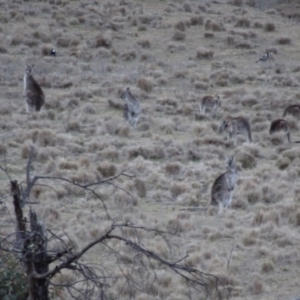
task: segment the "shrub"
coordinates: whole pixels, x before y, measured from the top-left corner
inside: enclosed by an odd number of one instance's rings
[[[203,17],[201,16],[194,16],[190,18],[190,25],[193,26],[199,25],[203,25]]]
[[[185,31],[185,23],[182,21],[180,21],[175,24],[175,29],[176,29],[183,32]]]
[[[273,23],[265,23],[264,26],[264,31],[268,32],[272,32],[275,31],[275,24]]]
[[[235,26],[237,27],[248,28],[250,27],[250,20],[246,18],[242,18],[238,20]]]
[[[276,40],[275,42],[280,45],[290,45],[291,43],[291,39],[287,37],[281,37],[277,39]]]
[[[205,38],[213,38],[214,36],[214,34],[210,32],[205,32],[204,35]]]
[[[0,252],[0,283],[1,281],[0,288],[0,299],[8,299],[6,300],[15,299],[27,299],[27,279],[23,271],[17,261],[15,257],[11,255],[7,255],[6,253]]]
[[[222,31],[224,30],[223,26],[218,23],[215,22],[210,19],[208,19],[207,21],[206,19],[205,26],[205,30],[210,31]]]
[[[196,58],[200,60],[203,59],[211,59],[213,57],[214,53],[212,50],[202,49],[198,49],[197,51]]]
[[[137,83],[137,86],[141,89],[147,92],[151,92],[152,91],[153,85],[151,81],[150,80],[143,77],[139,79]]]
[[[186,36],[185,33],[182,32],[178,30],[175,30],[174,35],[173,33],[172,39],[175,41],[181,41],[185,40]]]
[[[187,12],[191,13],[192,12],[192,8],[190,3],[187,2],[183,4],[183,8],[185,12]]]
[[[243,4],[243,0],[231,0],[227,2],[229,3],[228,4],[235,6],[242,6]]]

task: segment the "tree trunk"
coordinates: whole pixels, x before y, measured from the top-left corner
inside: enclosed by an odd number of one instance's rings
[[[13,194],[14,202],[14,206],[17,224],[17,246],[21,251],[21,255],[20,260],[26,272],[28,280],[28,284],[29,300],[50,300],[48,291],[49,283],[48,278],[35,278],[34,273],[43,274],[49,272],[49,260],[47,254],[47,245],[46,232],[42,222],[38,221],[36,213],[31,210],[29,215],[30,219],[30,231],[26,231],[26,219],[23,215],[23,211],[21,205],[22,201],[19,187],[17,181],[11,181],[11,190]]]

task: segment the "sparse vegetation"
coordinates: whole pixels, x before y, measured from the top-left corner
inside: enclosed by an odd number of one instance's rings
[[[298,183],[300,152],[296,143],[288,143],[284,131],[269,136],[270,121],[282,117],[286,106],[299,103],[300,69],[299,64],[297,12],[295,8],[295,0],[287,1],[279,7],[273,5],[273,1],[235,0],[200,1],[180,0],[161,1],[113,0],[95,2],[86,0],[69,2],[65,0],[35,1],[5,0],[1,2],[0,23],[1,38],[0,57],[2,67],[0,99],[0,163],[24,188],[27,178],[23,170],[32,148],[34,149],[33,175],[40,174],[65,177],[75,184],[88,184],[94,181],[107,180],[120,172],[132,173],[133,178],[119,178],[114,185],[104,185],[99,188],[100,197],[55,183],[55,190],[46,190],[46,186],[35,186],[30,196],[31,206],[48,228],[55,227],[69,233],[76,247],[99,236],[105,231],[108,221],[101,204],[103,200],[114,219],[123,223],[154,227],[160,230],[176,232],[175,240],[188,265],[216,275],[228,285],[219,290],[224,299],[286,298],[287,293],[295,295],[299,292],[289,275],[297,273],[300,214],[300,187]],[[187,295],[183,281],[177,279],[159,264],[151,261],[159,280],[148,286],[144,295],[137,291],[132,294],[119,283],[112,284],[107,298],[138,299],[206,299],[203,293]],[[216,207],[209,206],[212,181],[224,171],[224,157],[235,155],[238,171],[238,178],[231,204],[219,218]],[[36,65],[34,75],[45,93],[45,103],[40,112],[26,114],[23,96],[23,80],[25,64]],[[241,116],[250,117],[253,141],[249,143],[244,135],[237,135],[237,143],[218,133],[223,118]],[[2,170],[0,206],[0,233],[5,234],[15,231],[10,217],[13,213],[12,203],[8,202],[10,191]],[[135,129],[123,118],[125,101],[119,97],[128,86],[140,102],[142,114]],[[199,105],[204,95],[219,95],[222,103],[215,114],[201,115]],[[142,241],[152,251],[156,250],[166,259],[173,257],[168,248],[157,241],[157,236]],[[122,264],[133,268],[133,258],[121,242],[113,241],[106,245],[122,251]],[[292,141],[300,140],[298,114],[283,116],[290,124]],[[96,263],[103,250],[100,246],[87,254],[87,262]],[[63,288],[53,290],[53,298],[70,299]],[[55,283],[63,283],[72,279],[72,275],[63,273],[55,278]],[[144,238],[125,228],[123,234],[137,239]],[[271,59],[254,63],[267,51]],[[110,257],[106,262],[112,270],[117,266]],[[49,55],[52,48],[56,49],[57,57]],[[217,294],[211,294],[210,299],[218,299]]]

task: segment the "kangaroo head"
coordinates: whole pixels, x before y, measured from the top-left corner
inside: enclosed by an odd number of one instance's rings
[[[121,99],[125,100],[131,93],[130,94],[130,89],[131,88],[127,87],[126,91],[122,93],[121,98]]]
[[[226,169],[230,170],[235,169],[235,164],[234,157],[232,156],[228,158],[227,161],[226,165]]]
[[[221,101],[219,96],[217,95],[215,98],[216,102],[218,106],[221,106]]]
[[[31,74],[33,69],[35,65],[33,64],[34,65],[30,65],[26,64],[26,72],[28,75]]]

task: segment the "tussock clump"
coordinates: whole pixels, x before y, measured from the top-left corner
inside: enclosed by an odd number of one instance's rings
[[[139,78],[139,79],[137,83],[137,86],[141,89],[147,92],[151,92],[153,88],[153,84],[151,80],[144,77],[143,77]]]
[[[246,151],[242,150],[238,152],[236,156],[237,161],[240,163],[243,169],[251,169],[255,167],[256,165],[256,160],[254,156],[253,156],[249,153]]]
[[[238,6],[238,7],[243,5],[243,0],[229,0],[227,3],[234,6]]]
[[[264,24],[264,31],[269,32],[274,32],[275,30],[275,24],[273,23],[268,23],[270,22]]]
[[[293,212],[289,218],[290,223],[297,227],[300,226],[300,209],[298,208],[297,210]]]
[[[7,49],[2,45],[0,47],[0,54],[2,54],[7,53]]]
[[[290,166],[291,162],[291,160],[287,157],[281,157],[276,161],[276,165],[280,170],[284,170],[286,169]]]
[[[136,178],[134,182],[135,187],[137,191],[139,197],[144,198],[142,197],[146,197],[147,193],[146,185],[144,181],[138,178]]]
[[[151,44],[149,40],[147,39],[143,39],[141,40],[140,40],[136,43],[139,45],[143,48],[147,48],[147,49],[151,48]]]
[[[58,47],[67,48],[73,46],[78,46],[80,42],[77,38],[70,36],[66,36],[58,38],[56,43]]]
[[[174,234],[178,233],[177,234],[185,231],[185,228],[182,221],[177,218],[173,219],[171,219],[167,222],[166,227],[167,231]]]
[[[262,28],[265,26],[263,24],[259,22],[255,22],[253,25],[254,28]]]
[[[80,124],[76,121],[71,121],[73,122],[68,122],[68,124],[66,126],[66,131],[69,132],[71,131],[76,132],[80,132]]]
[[[275,203],[281,201],[283,198],[283,193],[279,191],[279,189],[276,190],[276,186],[275,188],[272,184],[266,184],[261,187],[262,194],[262,201],[266,203]]]
[[[245,18],[240,18],[237,22],[235,26],[235,27],[248,28],[250,27],[250,23],[251,24],[249,19]]]
[[[256,226],[259,225],[269,222],[276,224],[278,227],[280,222],[280,217],[279,213],[275,210],[273,210],[265,212],[262,210],[258,211],[257,211],[254,217],[252,224]]]
[[[7,152],[7,146],[4,144],[0,142],[0,155],[5,155]]]
[[[227,45],[231,46],[235,44],[235,40],[233,36],[229,35],[231,36],[227,36],[225,40]]]
[[[225,30],[223,26],[210,19],[209,19],[205,21],[205,30],[208,31],[214,31],[218,32],[219,31],[223,31]]]
[[[276,45],[277,44],[282,45],[290,45],[292,42],[290,38],[286,37],[281,37],[275,40]]]
[[[202,16],[194,16],[190,18],[190,25],[193,26],[199,25],[203,25],[204,21]]]
[[[132,206],[136,206],[138,203],[137,198],[133,197],[130,195],[122,191],[118,191],[120,192],[115,193],[114,202],[116,206],[121,207]]]
[[[111,46],[111,40],[106,37],[105,37],[102,35],[98,35],[95,39],[94,46],[95,44],[95,48],[101,48],[99,47],[110,48]]]
[[[172,40],[177,41],[181,41],[185,40],[186,36],[186,34],[184,32],[177,30],[176,29],[172,37]]]
[[[104,159],[108,159],[112,161],[117,161],[119,158],[119,151],[116,149],[112,147],[110,147],[101,151],[101,155]]]
[[[188,2],[187,2],[183,4],[183,8],[185,12],[193,13],[192,12],[192,8],[190,3]]]
[[[178,114],[182,114],[186,116],[191,115],[193,114],[193,110],[194,110],[192,105],[188,104],[184,104],[175,112]]]
[[[60,162],[58,166],[60,168],[58,169],[71,170],[78,170],[79,167],[77,163],[73,161],[64,161]]]
[[[269,273],[273,271],[274,271],[274,265],[271,260],[267,260],[263,262],[261,266],[261,273]]]
[[[235,45],[235,48],[242,49],[249,49],[253,48],[253,44],[247,41],[239,41],[241,42],[237,42]]]
[[[117,167],[113,164],[109,162],[102,162],[97,168],[97,169],[101,174],[104,178],[111,177],[115,176],[117,172]]]
[[[204,35],[205,38],[213,38],[214,36],[215,35],[211,32],[205,32]]]
[[[138,147],[136,148],[132,148],[128,149],[128,155],[129,159],[133,159],[139,157],[137,156],[142,156],[143,158],[148,159],[150,156],[150,150],[148,148],[142,147]]]
[[[260,276],[256,275],[254,275],[254,277],[252,281],[250,283],[249,289],[252,294],[256,295],[260,294],[264,291],[263,280]]]
[[[109,99],[107,101],[109,106],[112,108],[120,110],[123,110],[124,108],[124,103],[120,102],[122,101],[117,101],[119,102]]]
[[[178,175],[180,173],[181,169],[181,165],[178,163],[167,163],[165,166],[165,171],[170,175]]]
[[[214,54],[215,53],[211,50],[205,49],[201,48],[203,49],[198,49],[196,54],[196,58],[200,60],[205,59],[212,59]]]
[[[185,23],[182,21],[180,21],[175,24],[175,29],[176,29],[183,32],[185,31],[186,27]]]
[[[251,107],[259,103],[257,99],[253,96],[247,96],[243,98],[241,102],[244,107]]]
[[[23,146],[21,150],[21,158],[24,159],[28,159],[30,155],[31,151],[32,148],[32,152],[33,158],[36,158],[38,156],[38,152],[35,146],[31,144],[27,144],[23,145]]]
[[[135,59],[136,59],[137,55],[135,51],[133,50],[131,51],[127,51],[120,54],[120,58],[125,61],[131,61]]]
[[[35,141],[35,137],[33,137],[33,141],[40,147],[45,147],[50,146],[54,147],[56,145],[56,141],[57,137],[55,133],[51,130],[45,129],[46,130],[41,130],[37,132],[36,139]]]

